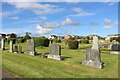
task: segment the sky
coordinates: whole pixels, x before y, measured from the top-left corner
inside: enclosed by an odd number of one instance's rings
[[[0,32],[0,33],[4,33],[6,34],[11,33],[15,33],[19,35],[17,36],[21,36],[25,34],[25,32],[29,32],[32,33],[31,36],[42,36],[57,35],[62,36],[69,35],[73,35],[86,36],[92,34],[93,34],[105,37],[110,34],[118,34],[118,23],[119,25],[118,18],[118,2],[2,2],[2,11],[0,12],[0,16],[2,19],[2,29]]]

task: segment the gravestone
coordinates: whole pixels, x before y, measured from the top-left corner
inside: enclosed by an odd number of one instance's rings
[[[105,44],[104,47],[104,48],[108,48],[109,44]]]
[[[18,53],[22,53],[22,46],[18,46]]]
[[[108,47],[108,49],[111,49],[113,44],[110,44]]]
[[[99,44],[99,48],[104,48],[102,44]]]
[[[25,54],[32,55],[36,55],[35,48],[35,43],[33,39],[28,39],[27,42],[26,50]]]
[[[56,59],[57,60],[61,60],[61,46],[57,44],[51,44],[50,47],[50,55],[49,53],[48,58]]]
[[[5,50],[5,41],[2,37],[1,42],[1,49],[0,50]]]
[[[14,46],[14,50],[13,48],[14,53],[18,53],[18,46]]]
[[[101,69],[103,68],[103,64],[100,59],[101,59],[100,56],[100,54],[98,46],[98,37],[94,36],[96,37],[93,37],[93,42],[92,49],[91,50],[87,50],[84,56],[85,60],[84,58],[84,61],[82,61],[82,64],[93,67]]]
[[[9,52],[13,52],[13,43],[14,42],[10,41],[10,48]]]
[[[110,55],[111,54],[120,54],[120,44],[113,44],[111,47]]]
[[[94,36],[93,39],[92,49],[98,50],[99,52],[98,41],[98,37],[96,36]]]

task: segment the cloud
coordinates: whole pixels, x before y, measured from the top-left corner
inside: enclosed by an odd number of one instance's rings
[[[51,30],[53,29],[47,28],[43,28],[42,26],[38,25],[36,26],[37,32],[35,33],[43,35],[48,34],[53,31]]]
[[[19,12],[19,10],[15,10],[17,11],[8,11],[0,13],[0,17],[10,16],[11,15],[15,14]]]
[[[117,2],[108,2],[108,6],[111,6],[115,4]]]
[[[119,2],[119,0],[2,0],[5,2]]]
[[[43,16],[39,18],[46,20],[48,18]]]
[[[90,25],[92,26],[96,26],[100,24],[97,22],[91,22]]]
[[[102,28],[108,29],[112,28],[112,26],[105,26]]]
[[[58,23],[46,22],[39,22],[40,25],[46,28],[56,28],[60,27],[60,24]]]
[[[81,23],[73,22],[70,18],[66,18],[65,20],[59,23],[47,22],[39,22],[39,26],[40,25],[45,28],[57,28],[61,26],[79,26],[80,24]]]
[[[21,19],[18,17],[11,17],[11,19]]]
[[[42,4],[35,2],[8,2],[8,4],[10,4],[14,6],[18,9],[25,9],[30,10],[36,14],[44,14],[51,13],[58,12],[64,9],[57,7],[59,6],[47,4]]]
[[[72,8],[72,11],[79,13],[74,15],[68,15],[71,16],[86,16],[95,15],[95,13],[93,13],[87,12],[80,8]]]
[[[112,23],[110,19],[106,18],[104,20],[104,24],[107,25],[111,25]]]
[[[60,25],[65,26],[79,26],[80,24],[81,23],[73,22],[70,18],[66,18],[66,20],[64,20],[64,21],[60,23]]]

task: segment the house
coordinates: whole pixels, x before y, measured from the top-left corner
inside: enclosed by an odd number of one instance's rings
[[[63,37],[65,38],[63,39],[68,39],[73,36],[67,35]]]
[[[6,34],[1,34],[0,32],[0,38],[5,38],[6,36]]]
[[[51,36],[47,38],[49,39],[57,39],[57,36],[55,35],[49,35]]]
[[[110,38],[115,37],[120,37],[120,34],[113,34],[112,35],[108,35],[106,36]]]
[[[65,38],[62,36],[56,36],[58,37],[56,38],[61,40]]]
[[[120,37],[120,34],[110,34],[112,35],[107,35],[106,39],[104,40],[109,41],[110,41],[110,38],[116,37]]]
[[[6,37],[7,38],[16,38],[18,36],[16,34],[12,33],[11,34],[7,34]]]
[[[99,37],[101,36],[95,35],[91,34],[93,35],[87,35],[91,38],[95,36]]]

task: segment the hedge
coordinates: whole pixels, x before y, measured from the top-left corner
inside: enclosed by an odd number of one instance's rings
[[[78,45],[79,45],[77,40],[68,40],[68,45],[69,49],[78,49]]]
[[[83,39],[85,40],[80,40],[80,43],[89,44],[89,40],[87,40]]]
[[[25,41],[25,39],[23,38],[21,38],[19,39],[18,40],[19,43],[24,43]]]
[[[59,39],[54,39],[53,42],[60,43],[61,43],[61,40]]]
[[[8,38],[7,41],[8,44],[11,40],[12,41],[14,45],[16,41],[16,38]]]
[[[48,47],[49,45],[49,39],[45,38],[34,38],[35,42],[35,47],[43,46]]]

